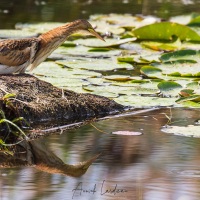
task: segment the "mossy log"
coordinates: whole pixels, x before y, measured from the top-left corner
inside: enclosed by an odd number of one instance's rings
[[[33,125],[43,122],[62,122],[62,124],[68,124],[81,121],[87,120],[92,118],[96,118],[103,117],[107,115],[120,112],[124,110],[124,106],[121,105],[112,100],[105,97],[89,94],[79,94],[69,90],[64,90],[56,87],[51,84],[41,80],[31,75],[27,74],[20,75],[0,75],[0,109],[4,112],[6,119],[12,120],[15,118],[22,117],[29,123]],[[9,98],[5,98],[5,94],[13,94]]]

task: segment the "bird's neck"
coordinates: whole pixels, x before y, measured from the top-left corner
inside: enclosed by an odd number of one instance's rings
[[[35,60],[30,66],[30,70],[34,69],[36,67],[42,62],[56,49],[66,40],[68,36],[69,36],[73,33],[81,29],[80,23],[70,23],[53,29],[45,33],[40,35],[38,39],[40,40],[39,49],[37,53],[36,52]]]
[[[53,29],[39,36],[40,39],[42,43],[43,47],[43,48],[47,45],[52,45],[52,46],[56,45],[57,47],[54,48],[54,50],[66,40],[68,36],[69,36],[75,32],[79,30],[80,30],[80,26],[77,22],[77,24],[73,23],[70,23]]]

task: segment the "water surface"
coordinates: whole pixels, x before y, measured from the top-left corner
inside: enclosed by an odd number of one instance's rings
[[[102,153],[83,176],[77,178],[58,174],[52,174],[41,171],[33,167],[25,167],[9,169],[0,169],[1,176],[0,183],[1,184],[0,199],[18,199],[22,200],[33,199],[59,199],[63,200],[74,199],[80,200],[91,199],[102,199],[106,200],[113,199],[142,199],[149,200],[162,199],[169,200],[174,199],[195,200],[200,198],[199,183],[200,185],[200,164],[199,153],[200,139],[196,138],[182,137],[163,133],[160,129],[166,124],[168,120],[164,114],[170,115],[170,109],[161,109],[152,112],[110,119],[94,123],[97,128],[107,133],[100,132],[89,124],[76,130],[71,130],[59,135],[53,135],[44,139],[46,146],[65,162],[69,164],[74,164],[86,160],[99,153]],[[172,122],[176,125],[181,125],[194,124],[195,120],[199,118],[199,110],[183,109],[172,109]],[[144,134],[140,136],[126,136],[109,134],[112,132],[121,130],[138,131]]]

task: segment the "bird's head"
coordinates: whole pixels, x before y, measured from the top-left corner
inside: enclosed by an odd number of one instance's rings
[[[106,41],[99,35],[101,34],[98,34],[92,26],[87,20],[81,19],[80,20],[76,20],[75,23],[79,26],[79,30],[86,32],[90,34],[103,41]]]

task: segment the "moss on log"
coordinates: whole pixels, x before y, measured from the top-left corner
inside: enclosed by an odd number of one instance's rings
[[[123,106],[108,98],[90,94],[79,94],[72,91],[67,90],[63,90],[59,88],[55,87],[51,84],[41,80],[31,75],[27,74],[21,75],[0,75],[0,108],[5,114],[7,119],[11,120],[18,117],[22,117],[28,122],[33,125],[43,122],[63,122],[63,124],[75,123],[73,122],[88,120],[88,119],[102,117],[111,114],[120,112],[124,110],[124,106]],[[3,98],[6,94],[10,93],[15,95],[7,99]]]

